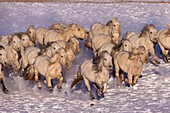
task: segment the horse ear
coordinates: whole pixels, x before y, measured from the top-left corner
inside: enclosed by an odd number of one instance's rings
[[[118,21],[117,17],[113,17],[115,18],[112,18],[112,23],[116,21]]]

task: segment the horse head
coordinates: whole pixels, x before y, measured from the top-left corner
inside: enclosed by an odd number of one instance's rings
[[[80,39],[84,39],[88,36],[88,32],[81,26],[76,24],[73,24],[69,25],[69,28],[73,30],[73,32],[74,36]]]

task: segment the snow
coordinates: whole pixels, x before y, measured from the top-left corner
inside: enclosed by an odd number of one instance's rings
[[[0,112],[29,112],[34,113],[41,112],[52,113],[50,112],[69,113],[92,112],[99,113],[104,112],[111,113],[109,112],[126,113],[138,112],[145,113],[167,113],[170,109],[170,83],[169,85],[170,77],[170,64],[165,63],[160,59],[161,63],[158,67],[151,63],[145,64],[141,74],[143,78],[139,78],[137,85],[137,89],[126,87],[116,88],[116,80],[112,78],[109,81],[107,92],[103,99],[91,101],[88,93],[83,82],[80,82],[75,88],[75,90],[69,88],[70,84],[75,76],[78,65],[87,59],[92,58],[92,52],[83,46],[83,42],[81,40],[81,52],[76,56],[71,69],[64,72],[65,83],[64,81],[61,91],[58,91],[56,86],[53,93],[49,92],[47,87],[44,84],[41,90],[37,88],[36,84],[26,81],[19,77],[12,78],[6,77],[5,83],[10,92],[9,96],[4,94],[0,90]],[[168,23],[169,23],[170,17],[170,4],[157,4],[135,3],[113,3],[109,4],[77,3],[14,3],[0,2],[0,35],[7,35],[15,32],[26,31],[27,27],[32,24],[37,28],[40,27],[47,27],[56,22],[69,24],[72,23],[76,23],[82,25],[88,30],[93,23],[98,22],[105,23],[113,17],[116,17],[120,20],[122,35],[128,31],[134,31],[140,33],[140,30],[147,24],[153,23],[158,31]],[[161,57],[159,47],[156,45],[156,55]]]

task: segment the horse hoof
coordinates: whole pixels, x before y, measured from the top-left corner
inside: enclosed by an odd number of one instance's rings
[[[49,89],[50,92],[53,92],[53,88],[51,86]]]
[[[91,100],[94,100],[95,99],[94,95],[92,98],[91,96]]]
[[[160,64],[160,62],[158,61],[154,61],[158,64]]]
[[[121,88],[121,86],[119,85],[116,87]]]
[[[9,91],[6,89],[4,89],[3,92],[5,94],[9,94]]]
[[[42,87],[38,87],[38,89],[42,89]]]
[[[61,89],[61,86],[57,86],[58,89]]]
[[[163,58],[165,59],[163,59],[165,63],[169,63],[168,59],[165,57]]]

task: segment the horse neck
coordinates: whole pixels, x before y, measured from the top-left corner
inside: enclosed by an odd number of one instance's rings
[[[12,53],[17,53],[17,51],[12,47],[14,46],[10,45],[6,48],[8,48],[8,52],[9,51]]]
[[[103,63],[99,63],[101,69],[98,74],[97,72],[96,75],[96,80],[99,80],[103,82],[107,82],[109,78],[109,71],[104,67]]]
[[[107,31],[108,34],[111,33],[111,28],[108,26],[103,26],[103,29],[106,34]]]
[[[68,28],[66,29],[62,32],[62,35],[64,36],[66,43],[70,38],[74,37],[74,31],[71,29]]]
[[[68,44],[65,49],[66,53],[73,54],[74,54],[74,52],[71,44]]]

